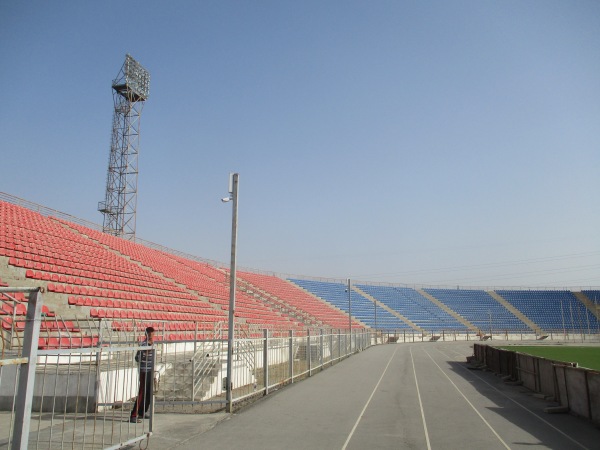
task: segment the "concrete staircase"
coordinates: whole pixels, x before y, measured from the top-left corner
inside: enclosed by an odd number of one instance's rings
[[[220,357],[203,356],[195,359],[192,354],[192,358],[179,359],[169,358],[157,366],[157,371],[160,375],[159,389],[157,395],[157,400],[172,401],[198,401],[204,399],[213,390],[213,386],[221,370],[222,365],[227,363]]]
[[[53,312],[58,316],[73,318],[84,319],[89,318],[89,308],[79,307],[72,307],[66,302],[67,295],[58,293],[48,292],[46,288],[49,282],[45,281],[26,278],[26,269],[19,267],[10,266],[8,263],[9,258],[4,256],[0,256],[0,279],[11,287],[44,287],[43,298],[44,304]]]
[[[347,316],[348,312],[343,310],[337,306],[330,302],[316,295],[303,287],[288,281],[290,283],[297,289],[299,289],[303,291],[320,302],[324,303],[328,306]],[[365,328],[370,328],[366,324],[352,314],[351,318],[353,325],[352,324],[353,329],[356,323]]]
[[[270,307],[271,309],[280,313],[280,315],[284,314],[293,319],[307,326],[320,326],[322,323],[304,311],[300,311],[292,307],[277,297],[257,287],[251,283],[238,277],[238,289],[249,295],[253,296]]]
[[[472,330],[472,331],[476,332],[479,330],[475,326],[463,317],[451,309],[431,295],[426,292],[422,289],[417,289],[418,293],[445,311],[461,323],[468,329]]]
[[[599,306],[595,304],[582,292],[573,292],[573,293],[578,300],[582,302],[591,313],[595,315],[596,318],[600,320],[600,306]]]
[[[408,325],[413,329],[421,333],[425,331],[419,327],[407,318],[401,314],[399,312],[380,302],[374,297],[355,286],[353,286],[352,289],[375,304],[375,305],[380,307],[384,309],[396,317],[404,322]]]
[[[530,329],[534,331],[539,332],[540,335],[544,334],[539,326],[528,318],[522,313],[513,306],[502,297],[494,291],[488,291],[487,293],[499,303],[502,305],[527,325]]]

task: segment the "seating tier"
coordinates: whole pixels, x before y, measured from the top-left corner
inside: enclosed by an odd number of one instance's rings
[[[350,300],[348,296],[347,285],[341,283],[296,279],[289,279],[294,283],[299,286],[347,313],[351,309],[351,314],[363,323],[372,328],[385,329],[412,329],[407,323],[395,316],[385,309],[379,306],[375,306],[373,302],[353,290],[350,293]]]
[[[275,276],[245,272],[240,272],[239,276],[243,279],[259,289],[272,295],[284,303],[286,307],[296,311],[302,315],[307,315],[324,326],[339,329],[347,329],[349,324],[348,316],[339,310],[311,295],[297,286],[287,281]],[[353,327],[361,327],[359,323],[354,323]]]
[[[458,321],[451,315],[413,289],[401,287],[366,285],[357,286],[362,290],[402,315],[419,327],[425,330],[433,331],[438,330],[465,330],[465,325]]]
[[[571,291],[534,290],[496,290],[498,294],[541,328],[546,331],[593,331],[598,330],[598,320],[575,296]]]
[[[485,291],[481,290],[457,289],[423,289],[428,293],[457,313],[481,330],[486,332],[495,330],[510,331],[531,331],[527,325]]]

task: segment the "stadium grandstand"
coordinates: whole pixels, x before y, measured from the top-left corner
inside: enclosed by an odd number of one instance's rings
[[[158,339],[181,340],[201,338],[217,324],[227,326],[229,270],[220,264],[138,240],[134,242],[103,233],[99,227],[59,212],[3,194],[0,204],[0,277],[3,286],[43,286],[46,290],[44,335],[39,340],[40,348],[95,345],[98,336],[83,334],[81,324],[90,320],[104,319],[115,330],[152,326],[158,330]],[[445,332],[460,333],[532,333],[538,336],[551,334],[598,333],[598,306],[600,291],[446,289],[434,288],[421,289],[361,282],[352,284],[350,294],[346,284],[339,280],[316,280],[299,277],[286,277],[244,270],[238,273],[236,316],[241,323],[276,330],[291,330],[299,332],[308,327],[340,329],[374,329],[391,331],[408,330],[425,335]],[[24,305],[17,303],[15,307],[3,303],[0,318],[5,336],[16,335],[23,330]],[[15,298],[23,303],[25,299],[22,295]],[[60,332],[68,332],[67,340]]]
[[[362,350],[381,343],[487,340],[527,340],[596,341],[600,333],[598,310],[599,290],[504,289],[448,289],[278,275],[247,269],[237,271],[232,341],[229,340],[230,270],[223,264],[180,252],[139,239],[129,240],[101,231],[103,227],[0,192],[0,324],[3,360],[0,375],[0,411],[10,411],[15,424],[0,434],[0,442],[18,441],[29,432],[23,427],[33,411],[39,411],[37,428],[28,441],[49,448],[57,438],[63,446],[68,429],[77,429],[81,419],[103,425],[82,429],[72,442],[94,448],[116,448],[149,438],[153,422],[131,421],[129,411],[138,397],[138,370],[134,358],[146,329],[154,328],[153,412],[212,412],[237,407],[282,386],[304,379]],[[35,388],[31,389],[11,371],[23,364],[23,356],[34,354],[38,361],[32,376]],[[61,430],[50,434],[40,425],[46,412]],[[30,409],[19,409],[18,397],[29,398]],[[131,423],[114,433],[114,421]]]

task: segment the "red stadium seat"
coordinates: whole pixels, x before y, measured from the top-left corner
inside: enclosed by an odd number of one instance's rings
[[[44,338],[38,338],[38,349],[42,349],[42,350],[47,348],[47,340]]]

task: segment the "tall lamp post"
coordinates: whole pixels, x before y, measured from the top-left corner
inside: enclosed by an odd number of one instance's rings
[[[351,297],[351,280],[349,277],[347,280],[348,303],[349,328],[350,344],[349,349],[351,354],[352,352],[352,328]]]
[[[232,370],[234,342],[234,322],[235,304],[236,282],[236,269],[237,225],[238,199],[238,193],[239,173],[231,173],[229,183],[229,196],[222,199],[224,203],[231,201],[233,206],[232,213],[231,261],[230,266],[230,282],[228,322],[228,347],[227,360],[226,383],[226,406],[227,412],[232,413]]]
[[[377,334],[377,300],[375,300],[374,303],[374,319],[375,331]]]

